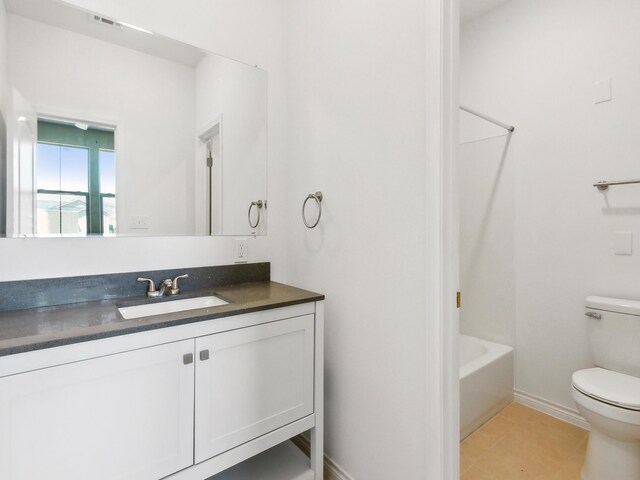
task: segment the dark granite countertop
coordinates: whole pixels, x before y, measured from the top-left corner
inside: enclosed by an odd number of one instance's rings
[[[0,356],[25,352],[127,334],[151,330],[292,305],[316,301],[324,299],[322,295],[271,281],[260,281],[234,285],[205,288],[190,291],[177,297],[167,297],[161,300],[149,300],[145,297],[131,297],[0,312]],[[127,320],[118,312],[117,307],[208,295],[213,294],[230,303],[222,306],[165,314]]]

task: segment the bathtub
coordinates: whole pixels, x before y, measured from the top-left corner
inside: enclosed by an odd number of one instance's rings
[[[512,347],[507,346],[460,334],[459,339],[460,389],[460,435],[461,441],[506,406],[513,401],[514,379],[514,355]]]

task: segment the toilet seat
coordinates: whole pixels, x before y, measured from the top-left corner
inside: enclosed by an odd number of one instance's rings
[[[598,401],[606,403],[613,406],[635,411],[640,411],[640,378],[597,367],[576,371],[572,377],[572,384],[575,389],[581,393]]]

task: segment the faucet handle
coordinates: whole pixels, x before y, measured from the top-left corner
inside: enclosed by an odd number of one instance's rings
[[[139,282],[148,282],[148,292],[155,292],[156,290],[155,284],[153,280],[152,279],[144,278],[141,277],[136,279]]]
[[[154,297],[158,296],[158,292],[156,289],[155,283],[152,279],[144,278],[141,277],[136,280],[139,282],[148,282],[148,288],[147,293],[146,293],[148,297]]]
[[[178,283],[180,279],[189,278],[189,274],[184,274],[178,276],[174,278],[172,283],[173,283],[171,291],[171,294],[174,295],[178,294],[180,291],[179,287],[179,283]]]

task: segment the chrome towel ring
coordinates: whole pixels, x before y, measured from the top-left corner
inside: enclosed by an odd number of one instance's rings
[[[263,206],[263,202],[262,200],[258,200],[258,201],[251,202],[251,203],[248,210],[248,222],[251,228],[257,228],[258,225],[260,221],[261,210]],[[251,213],[254,206],[257,208],[257,218],[255,224],[252,224],[251,219]]]
[[[321,218],[322,211],[322,207],[321,203],[323,198],[323,193],[318,191],[314,194],[309,194],[306,198],[303,203],[302,210],[302,218],[304,223],[306,227],[311,229],[317,226]],[[311,225],[307,220],[305,212],[306,204],[312,198],[316,203],[318,208],[318,212],[316,220]]]

